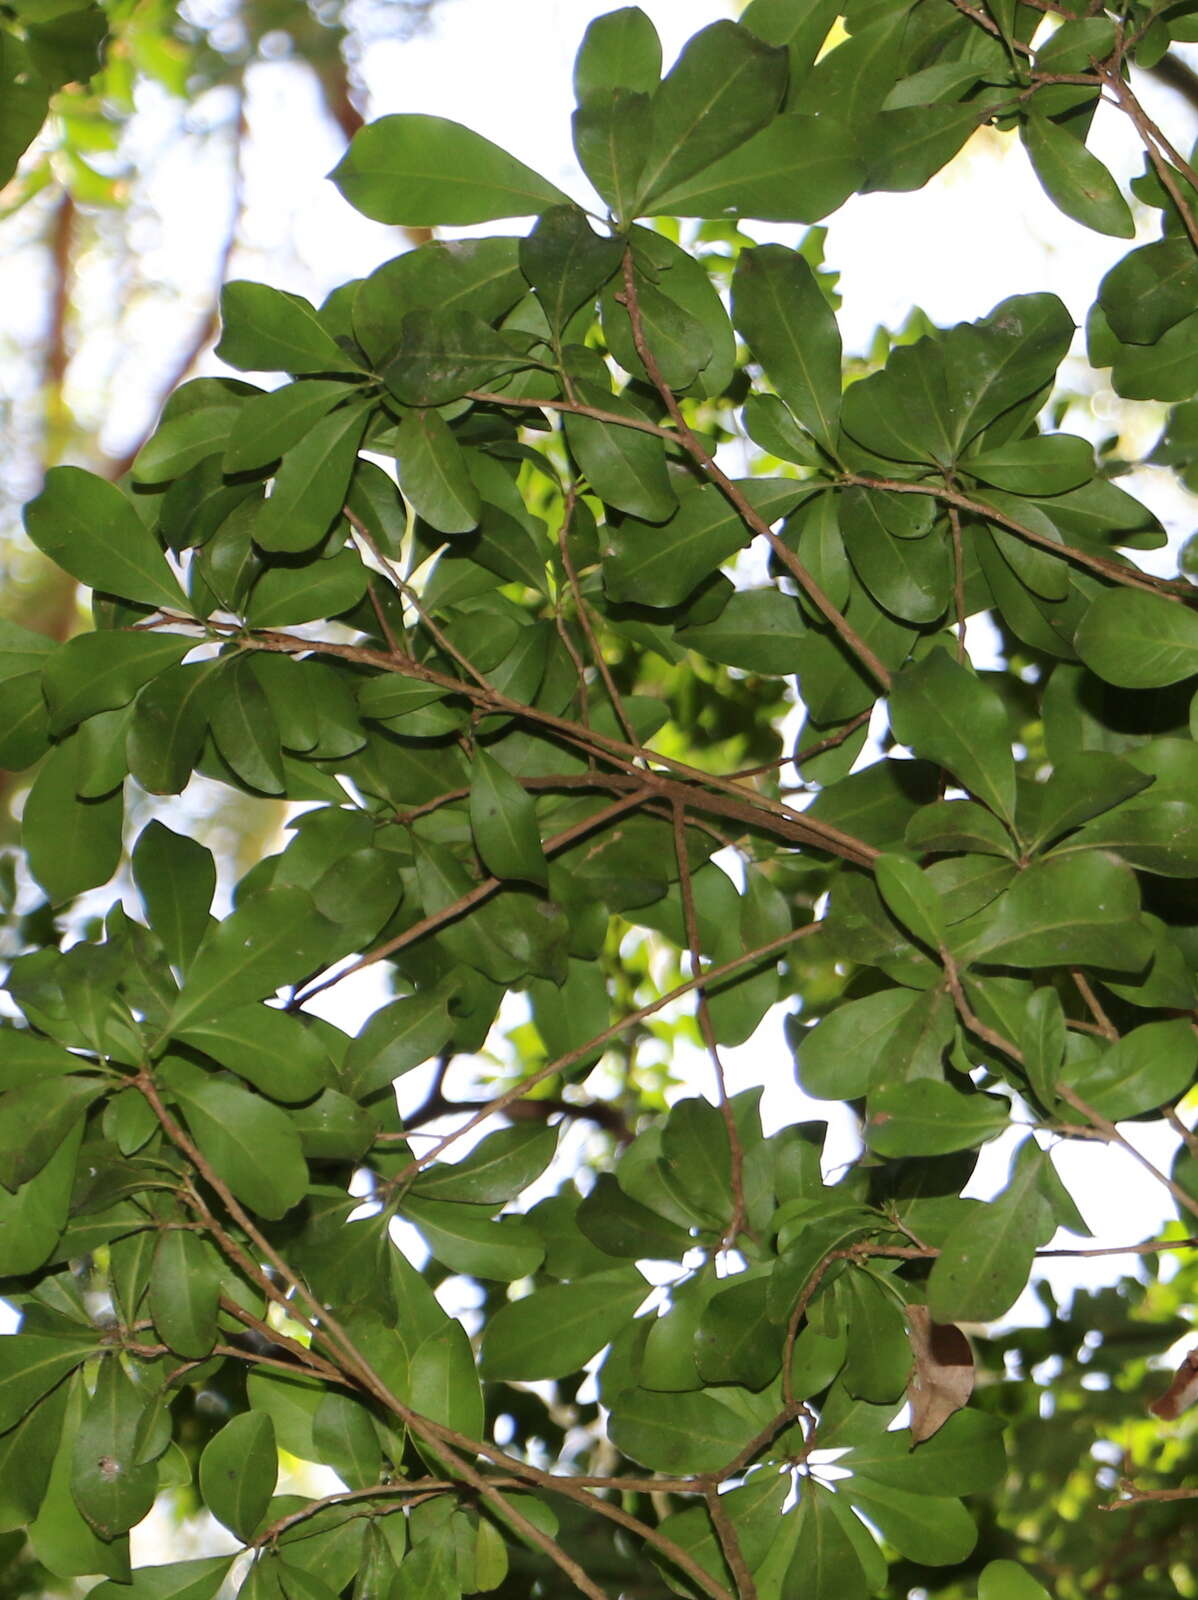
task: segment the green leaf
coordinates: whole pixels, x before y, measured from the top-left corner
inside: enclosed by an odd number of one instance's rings
[[[389,390],[404,406],[427,407],[443,405],[533,363],[509,339],[495,330],[474,311],[458,307],[416,308],[406,314],[395,354],[382,375]]]
[[[557,1131],[553,1126],[517,1126],[499,1129],[485,1137],[466,1157],[455,1163],[439,1163],[421,1170],[413,1182],[412,1192],[427,1198],[487,1205],[501,1205],[515,1199],[542,1174],[553,1158],[557,1145]]]
[[[795,654],[796,643],[807,631],[799,603],[771,585],[764,588],[737,590],[715,620],[678,628],[675,634],[678,643],[708,658],[750,672],[787,677],[798,669]]]
[[[896,537],[882,519],[883,503],[875,493],[853,488],[841,495],[840,528],[846,551],[858,576],[878,604],[906,622],[931,623],[944,615],[953,592],[950,546],[936,530],[918,538]]]
[[[1198,1037],[1185,1019],[1144,1024],[1134,1028],[1098,1056],[1065,1067],[1061,1075],[1090,1106],[1115,1123],[1156,1108],[1187,1092],[1198,1069]]]
[[[1187,878],[1198,876],[1198,807],[1190,799],[1168,798],[1162,796],[1156,803],[1122,807],[1112,814],[1098,817],[1060,846],[1058,850],[1095,848],[1111,850],[1133,867],[1161,876]]]
[[[76,1504],[96,1534],[110,1541],[139,1523],[154,1503],[158,1484],[158,1470],[153,1461],[138,1460],[139,1430],[149,1396],[139,1393],[113,1354],[100,1364],[95,1389],[85,1409],[75,1441],[71,1491]]]
[[[474,753],[469,809],[472,834],[477,850],[488,871],[497,877],[522,879],[548,886],[548,873],[532,798],[498,762],[480,747]]]
[[[76,1506],[71,1490],[75,1443],[86,1400],[87,1391],[81,1375],[70,1380],[64,1422],[47,1489],[35,1521],[28,1528],[29,1543],[36,1558],[56,1576],[65,1578],[102,1574],[127,1584],[131,1578],[128,1535],[119,1535],[109,1542],[95,1534]]]
[[[221,292],[222,336],[215,353],[222,361],[240,370],[316,373],[352,370],[358,363],[348,357],[322,325],[312,305],[301,296],[257,283],[242,280],[226,283]]]
[[[625,223],[635,216],[640,179],[645,165],[652,128],[652,107],[649,94],[620,88],[593,91],[572,116],[573,145],[582,169],[619,222]]]
[[[207,731],[209,698],[219,663],[209,660],[168,668],[146,685],[137,698],[126,740],[126,756],[131,774],[146,791],[157,794],[179,794],[188,785]]]
[[[864,165],[847,128],[833,115],[781,115],[733,153],[661,195],[644,209],[644,214],[716,218],[732,213],[765,221],[815,222],[837,209],[858,187],[866,175]]]
[[[586,1363],[625,1327],[649,1289],[636,1267],[628,1266],[612,1272],[599,1272],[576,1283],[558,1283],[501,1306],[487,1322],[480,1361],[482,1377],[523,1383],[539,1378],[562,1378]]]
[[[662,64],[661,44],[651,19],[638,7],[628,6],[594,18],[588,26],[574,63],[573,82],[576,97],[580,104],[596,93],[622,87],[649,94],[658,86]]]
[[[142,1567],[135,1572],[130,1583],[103,1582],[95,1591],[98,1600],[214,1600],[226,1577],[234,1556],[224,1555]]]
[[[1032,1161],[1017,1162],[1015,1175],[996,1200],[981,1204],[948,1233],[928,1281],[928,1308],[937,1322],[990,1321],[1002,1316],[1016,1300],[1027,1282],[1037,1247],[1051,1237],[1054,1226],[1048,1206],[1038,1189],[1038,1163],[1046,1159],[1037,1148]]]
[[[120,789],[95,799],[81,799],[77,793],[81,751],[76,737],[54,747],[41,765],[25,803],[20,827],[30,871],[53,903],[64,902],[86,890],[108,882],[118,865],[121,853],[123,803]]]
[[[96,713],[128,704],[143,685],[166,668],[178,664],[195,645],[195,640],[165,633],[99,632],[79,635],[58,647],[46,660],[42,682],[54,734],[60,734]]]
[[[1038,435],[1005,443],[970,456],[962,465],[986,484],[1024,496],[1059,494],[1081,486],[1094,475],[1094,450],[1089,441],[1076,435],[1057,433]]]
[[[770,46],[736,23],[721,20],[701,30],[691,38],[653,96],[653,132],[640,185],[644,206],[742,145],[776,115],[785,93],[788,75],[787,52]]]
[[[637,1388],[619,1392],[611,1408],[608,1433],[617,1448],[646,1467],[675,1476],[720,1471],[754,1435],[755,1426],[712,1392],[657,1393]]]
[[[222,1016],[230,1007],[269,996],[285,983],[298,983],[321,965],[333,941],[332,925],[317,913],[309,894],[300,889],[287,886],[262,890],[247,899],[228,917],[208,929],[198,949],[169,1022],[172,1032],[192,1023]]]
[[[1047,118],[1032,112],[1023,127],[1023,137],[1036,175],[1049,198],[1067,216],[1098,232],[1122,238],[1134,238],[1135,225],[1127,203],[1107,168],[1073,135]]]
[[[515,1281],[532,1273],[543,1259],[544,1249],[534,1230],[514,1216],[495,1223],[488,1218],[483,1207],[426,1199],[409,1193],[401,1204],[400,1213],[418,1227],[434,1257],[454,1271],[505,1282]]]
[[[733,320],[791,411],[826,450],[834,452],[838,433],[841,396],[841,340],[835,317],[808,262],[797,252],[780,245],[768,245],[740,253],[733,280]]]
[[[1117,345],[1101,364],[1112,365],[1111,382],[1116,394],[1129,399],[1156,399],[1168,401],[1190,401],[1198,381],[1198,313],[1192,312],[1173,325],[1152,345]],[[1094,360],[1098,365],[1099,353],[1095,349]]]
[[[362,1404],[346,1395],[330,1390],[321,1401],[312,1420],[313,1441],[321,1461],[326,1462],[351,1489],[363,1489],[380,1482],[381,1456],[378,1433],[370,1413]]]
[[[212,1515],[241,1539],[249,1541],[258,1530],[274,1492],[279,1467],[274,1429],[269,1416],[259,1411],[248,1411],[232,1418],[208,1442],[199,1461],[199,1486],[205,1505]]]
[[[221,465],[224,474],[236,474],[268,466],[297,444],[318,420],[355,392],[343,381],[331,379],[308,379],[288,384],[264,394],[250,396],[237,412],[237,424],[224,451]]]
[[[753,533],[715,484],[682,490],[676,513],[662,526],[649,526],[637,517],[628,517],[618,526],[605,529],[606,542],[603,554],[604,586],[611,600],[662,607],[680,604],[703,579],[754,537]],[[761,518],[769,523],[791,511],[803,496],[802,487],[787,479],[750,479],[737,481],[737,486]]]
[[[608,1255],[636,1260],[649,1259],[676,1260],[686,1253],[692,1241],[689,1232],[664,1218],[625,1193],[610,1173],[600,1173],[590,1191],[577,1208],[576,1217],[579,1230],[587,1240]]]
[[[767,1316],[768,1277],[742,1274],[707,1300],[694,1334],[694,1352],[700,1379],[707,1384],[737,1384],[753,1390],[763,1389],[777,1373],[781,1364],[783,1338],[777,1325]]]
[[[673,514],[679,501],[668,476],[663,442],[641,430],[568,412],[563,418],[568,447],[598,496],[621,511],[653,523],[663,522]],[[628,399],[608,393],[594,385],[578,383],[576,387],[581,402],[608,412],[644,420]]]
[[[941,342],[955,446],[962,446],[1018,402],[1038,393],[1053,377],[1071,342],[1075,324],[1061,300],[1053,293],[1013,296],[999,304],[987,317],[975,322],[959,324],[943,335]]]
[[[11,1090],[0,1096],[0,1183],[11,1192],[16,1190],[39,1173],[83,1117],[89,1106],[107,1090],[108,1082],[97,1077],[69,1074]]]
[[[193,1138],[207,1162],[238,1199],[264,1217],[280,1218],[303,1198],[308,1186],[308,1173],[297,1130],[281,1109],[257,1095],[171,1058],[168,1064],[167,1082],[184,1115]]]
[[[1198,615],[1184,604],[1148,592],[1119,585],[1103,590],[1090,604],[1075,635],[1075,646],[1084,663],[1103,680],[1125,688],[1142,689],[1166,687],[1198,672]]]
[[[987,907],[951,929],[951,944],[963,959],[1023,967],[1095,964],[1123,972],[1143,969],[1151,952],[1151,940],[1135,919],[1140,899],[1133,873],[1097,850],[1034,861],[1016,877],[1012,885]]]
[[[227,663],[214,683],[209,708],[209,727],[218,752],[236,777],[250,787],[266,794],[282,795],[286,786],[279,732],[269,702],[248,658],[243,656]],[[349,562],[361,572],[361,563],[346,551]]]
[[[945,921],[943,908],[934,886],[917,865],[910,858],[887,852],[874,861],[875,878],[882,897],[891,913],[913,934],[932,949],[938,949],[944,937]]]
[[[484,137],[446,118],[417,114],[387,115],[359,130],[330,177],[350,204],[375,221],[404,226],[435,226],[472,224],[504,217],[537,214],[555,204],[570,203],[567,195]]]
[[[1149,243],[1125,255],[1102,279],[1097,300],[1115,337],[1126,343],[1153,345],[1173,325],[1191,314],[1198,299],[1198,267],[1191,244],[1185,238],[1166,238]]]
[[[954,662],[945,650],[937,648],[919,662],[906,668],[894,681],[890,698],[891,719],[896,738],[923,756],[947,768],[965,789],[1004,818],[1011,819],[1014,811],[1014,762],[1011,754],[1006,712],[998,696],[968,669]]]
[[[68,466],[55,466],[47,473],[42,493],[28,504],[23,515],[28,536],[38,549],[80,582],[128,600],[188,614],[191,608],[153,535],[142,522],[130,502],[114,485],[84,470]]]
[[[482,1436],[484,1428],[484,1408],[474,1354],[469,1337],[461,1323],[448,1319],[443,1326],[428,1336],[414,1351],[411,1362],[408,1391],[409,1402],[415,1410],[437,1422],[473,1437]]]
[[[1049,1592],[1022,1567],[1010,1560],[996,1560],[988,1563],[979,1576],[978,1585],[978,1600],[1051,1600]]]
[[[933,1156],[975,1147],[1004,1131],[1012,1113],[1008,1100],[978,1093],[963,1094],[944,1083],[923,1077],[912,1082],[884,1084],[870,1093],[867,1135],[871,1149],[883,1156]]]
[[[370,575],[355,551],[344,549],[330,557],[309,561],[298,567],[280,565],[268,567],[253,585],[245,611],[246,623],[253,628],[290,627],[302,623],[336,616],[355,607],[365,595]]]
[[[332,1068],[316,1030],[306,1028],[298,1017],[266,1005],[250,1004],[223,1008],[218,1015],[171,1030],[175,1039],[205,1052],[269,1097],[286,1103],[309,1100],[324,1087]]]
[[[187,1359],[201,1359],[209,1354],[217,1338],[217,1317],[221,1287],[219,1262],[211,1248],[196,1233],[176,1228],[161,1231],[155,1249],[149,1287],[150,1311],[160,1338],[174,1351]]]
[[[343,1088],[355,1098],[364,1099],[391,1084],[393,1080],[434,1057],[451,1036],[454,1024],[449,1015],[447,994],[428,992],[398,999],[376,1011],[349,1046],[342,1071]]]
[[[903,841],[914,854],[969,852],[1011,857],[1014,847],[1010,836],[993,814],[971,801],[954,800],[936,802],[921,808],[908,822]]]
[[[70,1339],[31,1333],[16,1333],[0,1338],[0,1434],[14,1427],[27,1412],[68,1374],[97,1352],[95,1339]]]
[[[850,1496],[888,1542],[909,1559],[934,1567],[963,1562],[977,1543],[977,1529],[973,1519],[958,1499],[930,1497],[871,1481],[854,1479]]]
[[[575,206],[552,207],[541,216],[531,234],[520,244],[520,268],[536,293],[553,334],[559,335],[575,312],[597,293],[620,267],[624,246],[617,237],[602,238],[593,232],[583,211]]]
[[[254,541],[264,550],[296,553],[309,550],[328,534],[331,524],[341,511],[373,402],[363,401],[342,406],[320,419],[284,457],[275,477],[273,490],[255,520],[253,530]]]
[[[477,527],[481,513],[482,499],[469,471],[466,457],[454,435],[437,410],[427,409],[403,415],[393,445],[401,489],[419,516],[443,533],[465,533]],[[405,384],[411,376],[405,371]]]
[[[913,989],[885,988],[872,995],[847,1002],[818,1022],[800,1043],[797,1060],[798,1078],[805,1092],[821,1099],[840,1100],[855,1099],[865,1094],[878,1079],[894,1037],[921,998]]]
[[[155,819],[144,826],[132,854],[131,862],[134,879],[145,906],[148,921],[162,943],[169,960],[182,971],[186,970],[208,927],[210,909],[216,886],[216,867],[211,852],[193,839],[176,833]]]

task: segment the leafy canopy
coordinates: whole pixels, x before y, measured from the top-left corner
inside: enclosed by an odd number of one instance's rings
[[[428,227],[534,217],[526,232],[415,247],[316,305],[257,283],[226,286],[220,356],[251,378],[201,377],[177,389],[122,487],[58,466],[25,512],[29,539],[93,593],[94,630],[60,645],[10,623],[0,633],[0,761],[34,773],[22,810],[21,902],[9,893],[9,1019],[0,1025],[0,1287],[22,1322],[0,1345],[0,1505],[7,1551],[52,1581],[100,1575],[97,1600],[212,1600],[232,1573],[247,1600],[643,1593],[836,1600],[907,1590],[991,1600],[1106,1592],[1121,1574],[1118,1519],[1085,1517],[1098,1434],[1149,1473],[1156,1426],[1136,1422],[1147,1357],[1170,1343],[1189,1279],[1083,1297],[1046,1329],[980,1335],[1014,1306],[1056,1230],[1088,1231],[1053,1158],[1070,1139],[1127,1143],[1119,1122],[1171,1118],[1194,1083],[1197,620],[1188,584],[1136,566],[1165,536],[1085,438],[1042,421],[1075,326],[1054,295],[1016,295],[976,322],[893,340],[870,365],[844,359],[820,232],[758,246],[753,222],[816,223],[856,191],[918,189],[984,124],[1018,129],[1040,182],[1068,218],[1129,239],[1130,203],[1085,143],[1103,93],[1148,141],[1138,198],[1161,213],[1161,238],[1131,250],[1105,278],[1087,333],[1118,394],[1174,404],[1156,460],[1193,472],[1195,175],[1141,113],[1129,72],[1193,36],[1186,7],[1107,14],[1073,5],[757,1],[695,36],[665,73],[652,23],[633,6],[595,20],[576,60],[575,150],[609,215],[591,217],[545,178],[455,121],[398,114],[362,129],[332,177],[350,203],[382,222]],[[781,1004],[801,1088],[854,1110],[862,1144],[846,1167],[822,1162],[823,1122],[762,1128],[759,1090],[729,1093],[724,1057]],[[217,863],[195,827],[146,797],[181,795],[196,774],[292,814],[284,846],[254,862],[217,918]],[[129,1534],[163,1493],[210,1511],[244,1553],[130,1570]],[[390,993],[352,1037],[310,1005],[348,974],[377,963]],[[279,1451],[333,1468],[345,1490],[319,1499],[275,1492]],[[1141,1578],[1167,1584],[1177,1502],[1159,1501]],[[989,1198],[964,1198],[980,1148],[1005,1135],[1010,1167]],[[1057,1406],[1085,1423],[1055,1430],[1020,1371],[1053,1356]],[[584,1120],[598,1131],[582,1170],[554,1165],[561,1131]],[[1160,1180],[1184,1213],[1198,1212],[1190,1150]],[[432,1062],[431,1090],[404,1123],[392,1085]],[[681,1099],[669,1060],[697,1044],[703,1066]],[[394,1243],[393,1219],[424,1241],[420,1269]],[[999,658],[974,654],[979,616],[998,628]],[[650,1302],[643,1261],[669,1264],[667,1292]],[[476,1098],[450,1091],[473,1059]]]

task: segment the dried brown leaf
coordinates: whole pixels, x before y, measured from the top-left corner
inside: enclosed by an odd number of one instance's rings
[[[1198,1400],[1198,1347],[1188,1353],[1181,1363],[1168,1389],[1149,1406],[1150,1411],[1163,1420],[1173,1420]]]
[[[911,1430],[914,1442],[918,1444],[934,1435],[952,1415],[966,1405],[973,1391],[975,1375],[973,1354],[966,1336],[955,1324],[934,1323],[926,1306],[908,1305],[907,1314],[910,1341],[915,1360],[907,1391],[911,1414]]]

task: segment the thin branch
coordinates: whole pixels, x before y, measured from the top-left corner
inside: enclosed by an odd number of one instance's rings
[[[602,680],[614,714],[630,745],[638,745],[639,741],[594,629],[569,548],[568,537],[578,493],[572,484],[566,494],[565,513],[558,537],[559,550],[577,615],[587,641],[591,656]],[[585,679],[580,680],[585,694]]]
[[[967,659],[966,636],[967,621],[962,533],[959,509],[950,505],[948,513],[950,528],[953,574],[953,585],[954,607],[957,631],[956,655],[959,663],[964,663]]]

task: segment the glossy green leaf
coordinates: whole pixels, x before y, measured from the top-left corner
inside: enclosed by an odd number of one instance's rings
[[[592,1275],[574,1284],[551,1285],[504,1306],[489,1320],[481,1358],[482,1372],[486,1378],[519,1381],[563,1376],[583,1365],[624,1327],[647,1294],[646,1282],[631,1265],[615,1271]]]
[[[369,416],[370,401],[345,405],[319,419],[284,456],[275,476],[273,488],[254,524],[253,539],[263,550],[296,553],[309,550],[326,536],[344,504],[357,453]]]
[[[915,991],[899,988],[885,988],[872,995],[847,1002],[818,1022],[802,1041],[798,1051],[797,1067],[800,1084],[807,1093],[823,1099],[853,1099],[865,1094],[880,1077],[880,1069],[893,1037],[920,999]]]
[[[298,1017],[266,1005],[252,1004],[224,1007],[218,1014],[173,1029],[173,1037],[206,1053],[271,1098],[286,1102],[304,1102],[320,1092],[333,1068],[316,1032],[305,1027]]]
[[[326,1461],[350,1489],[363,1489],[380,1482],[381,1456],[378,1434],[369,1411],[358,1401],[347,1395],[329,1391],[321,1401],[312,1420],[312,1438],[321,1460]]]
[[[274,1429],[269,1416],[259,1411],[248,1411],[232,1418],[208,1442],[199,1461],[199,1487],[206,1506],[213,1516],[243,1540],[249,1540],[258,1529],[273,1495],[278,1471],[278,1457]]]
[[[876,495],[857,489],[850,489],[840,497],[840,528],[847,554],[858,576],[877,603],[899,618],[912,623],[930,623],[945,615],[952,593],[951,553],[947,542],[934,531],[921,538],[896,537],[882,519],[882,507]]]
[[[350,550],[341,550],[331,557],[308,562],[301,566],[278,565],[267,568],[253,585],[245,611],[246,623],[255,628],[289,627],[349,611],[361,601],[366,591],[370,575],[357,554]]]
[[[143,685],[165,668],[178,664],[194,646],[194,641],[177,635],[157,633],[100,633],[81,634],[63,644],[47,659],[43,674],[43,687],[54,733],[61,733],[98,712],[128,704]]]
[[[1021,495],[1053,495],[1077,488],[1090,479],[1094,470],[1093,448],[1089,441],[1072,434],[1038,434],[988,449],[970,457],[964,466],[986,484]]]
[[[996,1560],[988,1563],[979,1576],[978,1585],[978,1600],[1050,1600],[1049,1592],[1022,1567],[1012,1560]]]
[[[395,354],[383,375],[388,388],[404,406],[425,407],[444,405],[475,389],[483,388],[530,363],[510,340],[490,327],[476,312],[460,307],[417,308],[407,313]],[[417,478],[428,493],[427,478],[434,467],[417,455],[422,475]]]
[[[1033,862],[993,904],[950,930],[952,946],[969,959],[1023,967],[1070,965],[1092,963],[1122,972],[1139,970],[1146,964],[1152,947],[1145,931],[1134,922],[1139,899],[1134,877],[1127,869],[1097,850]]]
[[[139,1427],[147,1399],[126,1376],[116,1356],[111,1356],[100,1365],[93,1394],[86,1405],[75,1441],[71,1490],[77,1507],[100,1538],[110,1540],[139,1523],[152,1506],[157,1492],[158,1472],[153,1462],[138,1460]]]
[[[1109,171],[1079,140],[1049,119],[1032,111],[1024,126],[1024,138],[1035,173],[1048,196],[1065,215],[1098,232],[1122,238],[1134,238],[1135,227],[1129,207]]]
[[[781,245],[768,245],[740,254],[733,281],[733,320],[791,411],[826,450],[835,450],[841,399],[841,340],[835,317],[806,259]]]
[[[504,1282],[516,1281],[534,1271],[544,1256],[543,1247],[533,1230],[517,1218],[491,1222],[485,1208],[441,1200],[429,1200],[410,1193],[401,1205],[401,1214],[416,1225],[424,1237],[432,1254],[452,1270]]]
[[[874,862],[874,873],[882,898],[893,915],[911,932],[925,944],[936,950],[944,937],[945,923],[943,908],[933,885],[911,858],[892,853],[884,853]]]
[[[71,1074],[31,1083],[0,1095],[0,1183],[11,1192],[16,1190],[40,1172],[66,1138],[83,1118],[89,1106],[106,1091],[107,1082],[99,1077]]]
[[[415,114],[388,115],[360,129],[331,177],[349,203],[375,221],[404,226],[441,226],[483,222],[502,217],[538,214],[549,206],[569,202],[559,189],[482,136],[447,118]]]
[[[0,1434],[16,1425],[27,1412],[65,1377],[96,1352],[96,1341],[85,1337],[69,1339],[35,1333],[16,1333],[0,1339]]]
[[[152,607],[188,614],[191,608],[152,533],[145,527],[127,498],[112,483],[74,466],[51,467],[40,495],[25,507],[25,527],[31,541],[49,558],[85,585]]]
[[[443,533],[466,533],[477,527],[481,512],[481,497],[471,477],[466,458],[456,438],[438,412],[428,409],[405,414],[399,425],[393,447],[401,490],[419,516]]]
[[[208,660],[167,669],[146,685],[137,698],[126,740],[126,755],[130,772],[144,790],[156,794],[179,794],[188,785],[207,730],[209,699],[218,669],[216,662]]]
[[[488,1205],[500,1205],[513,1200],[542,1174],[553,1158],[557,1144],[557,1130],[547,1126],[516,1126],[498,1129],[484,1138],[465,1158],[453,1163],[441,1163],[422,1169],[414,1181],[413,1192],[428,1198]]]
[[[253,282],[240,280],[226,284],[221,292],[221,318],[224,330],[216,354],[230,366],[243,370],[313,373],[345,371],[356,365],[337,344],[318,319],[314,307],[301,296]]]
[[[1075,637],[1076,649],[1087,666],[1106,681],[1125,688],[1144,689],[1166,687],[1198,672],[1198,615],[1182,604],[1142,590],[1114,587],[1104,590],[1090,604]]]
[[[867,1136],[871,1148],[883,1156],[932,1156],[975,1147],[1005,1130],[1012,1112],[1008,1100],[980,1094],[963,1094],[945,1083],[922,1077],[912,1082],[882,1085],[870,1094]]]
[[[615,218],[627,222],[635,214],[652,128],[652,106],[650,94],[614,87],[592,91],[572,117],[573,142],[578,161],[598,193],[611,207]]]
[[[548,886],[548,873],[532,798],[500,764],[480,747],[473,757],[470,802],[471,830],[477,850],[488,871],[499,878],[517,878]]]
[[[76,793],[81,752],[76,738],[56,746],[42,764],[26,800],[22,816],[21,833],[31,872],[53,902],[61,902],[108,881],[120,861],[123,810],[120,790],[94,799],[83,799]]]
[[[785,676],[796,671],[795,646],[807,630],[799,604],[773,587],[735,591],[719,615],[711,622],[689,625],[676,632],[678,642],[706,657],[751,672]]]
[[[574,63],[573,84],[577,100],[582,103],[598,92],[615,88],[626,88],[648,94],[658,86],[662,62],[661,44],[651,19],[639,7],[627,6],[596,17],[588,25]]]
[[[236,777],[252,789],[268,794],[282,794],[286,786],[280,737],[269,702],[248,658],[242,657],[227,664],[213,683],[208,716],[209,727],[218,752]],[[361,571],[360,564],[350,555],[349,560]]]
[[[645,208],[645,215],[676,215],[690,217],[718,217],[735,214],[767,221],[815,222],[837,209],[857,188],[864,177],[865,167],[846,126],[833,115],[796,114],[779,116],[737,150],[659,196]]]
[[[1085,1102],[1111,1121],[1119,1121],[1146,1112],[1180,1096],[1191,1086],[1198,1064],[1198,1040],[1188,1022],[1180,1019],[1146,1024],[1130,1030],[1096,1058],[1079,1065],[1067,1066],[1061,1075]]]
[[[538,296],[551,330],[559,335],[575,312],[619,270],[624,248],[619,238],[602,238],[592,230],[583,212],[575,206],[564,206],[547,209],[520,247],[520,268]]]
[[[264,1217],[280,1218],[303,1198],[308,1182],[308,1173],[297,1130],[284,1112],[272,1103],[232,1083],[188,1067],[180,1061],[170,1061],[169,1084],[202,1155],[238,1199]]]
[[[217,1337],[217,1315],[221,1288],[218,1262],[211,1250],[197,1234],[177,1228],[162,1231],[158,1237],[149,1284],[150,1311],[160,1337],[172,1350],[189,1359],[201,1359],[210,1352]]]
[[[755,1428],[714,1393],[662,1394],[640,1389],[626,1389],[617,1396],[610,1411],[609,1434],[618,1448],[644,1466],[673,1475],[720,1471],[752,1437]]]
[[[753,533],[715,485],[682,490],[675,513],[664,526],[647,526],[638,518],[630,518],[608,532],[603,558],[604,585],[611,599],[663,607],[679,604],[700,581],[752,539]],[[759,516],[770,523],[793,509],[803,495],[801,487],[786,479],[749,479],[737,485]]]
[[[199,946],[170,1020],[174,1031],[194,1022],[220,1017],[228,1008],[271,995],[284,983],[298,983],[320,965],[331,944],[331,925],[317,913],[309,895],[299,888],[285,887],[264,890],[252,896],[222,921],[210,927]]]
[[[968,669],[954,662],[945,651],[938,649],[904,671],[894,682],[889,703],[895,736],[923,756],[946,767],[965,788],[1002,817],[1011,818],[1014,808],[1014,772],[1005,711],[996,694]]]
[[[96,1591],[99,1600],[213,1600],[228,1574],[233,1557],[226,1555],[200,1558],[138,1568],[130,1583],[120,1584],[109,1582],[101,1584]]]
[[[607,502],[634,517],[657,523],[666,521],[677,509],[678,499],[668,477],[663,444],[658,438],[632,427],[569,413],[563,420],[568,446],[595,493]],[[633,419],[641,416],[624,397],[615,397],[593,386],[576,385],[580,400],[597,408]]]
[[[650,203],[741,145],[775,116],[785,92],[788,71],[786,51],[770,46],[736,23],[719,21],[694,35],[654,94],[652,137],[640,183],[643,203]]]
[[[313,378],[285,385],[264,394],[251,396],[237,412],[238,424],[225,445],[221,466],[225,474],[240,473],[267,466],[293,447],[319,419],[353,394],[353,389],[341,380]],[[297,310],[297,319],[303,328],[307,314],[305,301]],[[313,320],[312,328],[323,334],[319,324]],[[337,351],[342,363],[346,358]],[[226,296],[234,286],[226,287]],[[286,296],[287,301],[300,297]]]
[[[364,1098],[390,1085],[394,1079],[433,1057],[449,1039],[454,1026],[448,1011],[448,998],[444,994],[426,993],[401,998],[376,1011],[356,1038],[351,1042],[346,1055],[342,1077],[345,1090],[357,1098]]]

